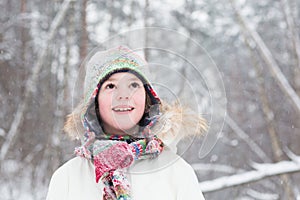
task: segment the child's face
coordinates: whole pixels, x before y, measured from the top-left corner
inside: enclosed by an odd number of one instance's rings
[[[123,134],[128,131],[134,128],[143,116],[145,108],[145,102],[146,96],[144,87],[142,81],[134,75],[130,73],[126,72],[119,72],[121,73],[116,73],[109,77],[102,85],[99,92],[98,98],[99,110],[102,123],[105,132],[112,134]]]

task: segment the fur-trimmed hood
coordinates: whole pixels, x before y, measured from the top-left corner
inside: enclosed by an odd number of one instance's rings
[[[153,128],[153,133],[157,135],[165,144],[176,151],[176,146],[181,139],[192,136],[200,136],[207,131],[208,126],[206,120],[200,115],[196,113],[189,108],[181,105],[178,102],[170,104],[166,102],[162,102],[161,106],[160,104],[161,115],[157,123]],[[67,116],[66,121],[64,126],[64,130],[68,135],[72,139],[82,139],[84,134],[85,130],[82,124],[81,117],[86,111],[87,107],[82,102],[76,107],[72,113]]]

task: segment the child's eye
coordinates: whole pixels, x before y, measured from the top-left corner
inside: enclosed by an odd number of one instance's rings
[[[115,85],[111,83],[110,83],[106,85],[105,88],[106,89],[114,89],[115,87]]]
[[[136,82],[134,82],[129,85],[133,88],[139,88],[140,86],[140,84]]]

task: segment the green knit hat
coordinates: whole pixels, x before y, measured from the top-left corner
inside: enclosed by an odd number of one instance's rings
[[[151,84],[145,75],[145,70],[148,66],[147,62],[143,59],[137,54],[128,48],[123,46],[119,46],[119,47],[111,49],[104,51],[96,52],[89,60],[86,66],[86,74],[84,86],[84,94],[85,104],[89,101],[92,96],[95,89],[99,83],[100,83],[109,76],[114,73],[126,69],[133,72],[139,76],[140,79],[141,77],[146,84]]]

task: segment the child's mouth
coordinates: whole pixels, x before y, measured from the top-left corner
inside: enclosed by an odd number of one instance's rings
[[[126,112],[131,111],[135,108],[131,107],[116,107],[112,109],[113,111],[118,112]]]

